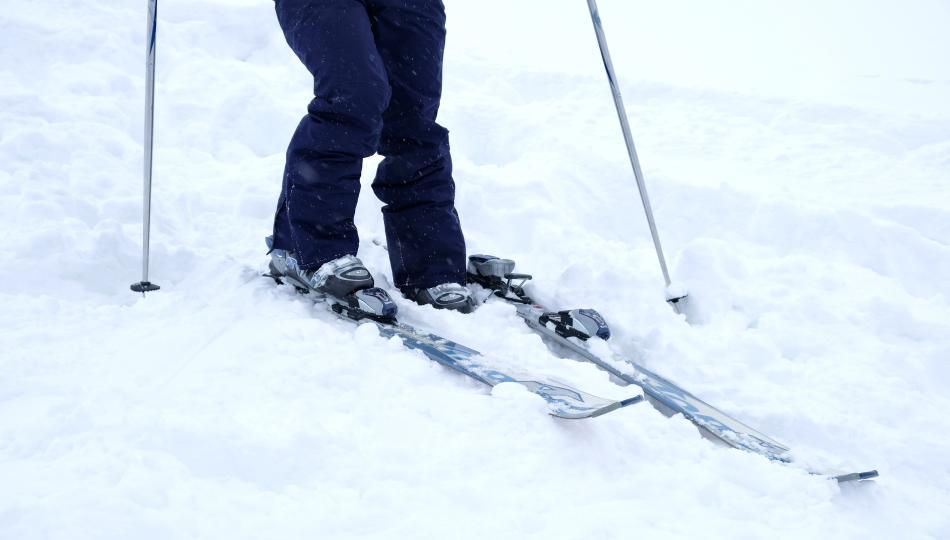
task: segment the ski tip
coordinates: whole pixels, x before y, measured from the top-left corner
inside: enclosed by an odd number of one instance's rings
[[[595,418],[620,409],[626,406],[637,402],[636,398],[631,398],[631,400],[615,401],[606,401],[606,405],[595,406],[591,405],[578,407],[574,406],[565,407],[561,404],[549,403],[550,413],[553,416],[565,419],[580,419]]]
[[[641,394],[627,399],[612,402],[608,405],[602,407],[591,412],[587,417],[592,418],[603,415],[616,410],[621,409],[634,404],[639,403],[645,399]]]
[[[554,405],[549,405],[549,414],[554,417],[570,420],[577,420],[595,418],[616,410],[620,408],[620,402],[614,402],[609,405],[597,408],[583,409],[558,407]]]
[[[879,477],[879,474],[877,470],[870,470],[872,471],[858,472],[839,475],[832,477],[840,483],[871,480]]]
[[[615,401],[607,405],[594,410],[590,412],[587,416],[589,418],[595,418],[604,415],[608,413],[619,409],[623,407],[622,402],[620,401]]]
[[[642,402],[644,399],[643,395],[638,395],[633,397],[620,401],[620,406],[623,407],[627,407],[627,406]]]
[[[612,402],[608,405],[602,407],[591,412],[587,417],[592,418],[603,415],[608,413],[640,402],[644,400],[643,395],[639,395],[626,399]]]

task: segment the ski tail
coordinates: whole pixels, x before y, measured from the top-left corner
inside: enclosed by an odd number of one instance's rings
[[[879,474],[877,470],[870,470],[870,471],[841,474],[831,477],[839,483],[845,483],[850,482],[871,480],[877,478]]]

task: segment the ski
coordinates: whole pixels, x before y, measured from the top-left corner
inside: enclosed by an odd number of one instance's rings
[[[570,356],[593,363],[616,379],[641,387],[648,402],[666,416],[681,414],[695,425],[704,437],[731,447],[757,454],[781,463],[791,463],[790,449],[772,438],[715,408],[671,381],[645,368],[630,358],[617,356],[610,359],[603,358],[591,351],[585,341],[591,338],[609,339],[610,335],[609,327],[603,317],[593,309],[553,311],[534,301],[524,290],[525,283],[531,279],[531,275],[514,273],[515,261],[482,255],[474,255],[469,258],[468,275],[469,282],[479,285],[497,297],[515,306],[518,315],[553,348],[566,352]],[[843,482],[868,480],[879,476],[876,470],[843,474],[809,471]]]
[[[407,349],[421,351],[427,358],[490,387],[507,382],[517,383],[546,401],[549,414],[558,418],[571,419],[594,418],[644,400],[640,394],[624,400],[613,400],[600,397],[575,389],[568,385],[542,376],[514,372],[494,364],[489,358],[475,350],[440,336],[423,331],[397,320],[395,306],[376,313],[367,309],[367,303],[350,299],[338,299],[328,296],[315,299],[319,302],[325,302],[330,310],[341,319],[356,324],[375,324],[381,336],[385,338],[398,338]],[[385,291],[372,288],[359,291],[361,297],[389,298]],[[279,283],[283,283],[280,278],[271,274],[264,274]],[[298,292],[309,293],[305,289],[295,286]]]
[[[475,350],[434,334],[423,332],[405,323],[385,323],[377,322],[380,334],[386,338],[398,337],[407,348],[422,351],[428,358],[491,387],[504,382],[512,382],[522,385],[531,392],[540,396],[548,403],[549,414],[560,418],[571,419],[592,418],[643,401],[643,396],[639,395],[623,400],[608,400],[573,388],[565,384],[535,375],[522,374],[492,367],[488,358]]]

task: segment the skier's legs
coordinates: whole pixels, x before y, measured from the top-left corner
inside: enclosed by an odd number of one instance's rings
[[[447,130],[435,122],[442,90],[442,63],[445,38],[445,15],[441,0],[367,0],[373,15],[373,25],[377,46],[389,77],[392,93],[389,106],[383,115],[383,128],[378,152],[385,157],[378,169],[373,185],[374,192],[386,205],[383,209],[390,258],[396,286],[404,289],[429,287],[446,282],[465,283],[466,262],[464,238],[454,204],[455,186],[453,180]]]
[[[289,45],[314,77],[314,98],[308,106],[308,114],[300,122],[288,147],[283,183],[274,225],[274,247],[294,252],[302,269],[312,269],[339,257],[357,253],[358,235],[353,221],[359,190],[362,159],[376,152],[382,127],[382,113],[387,107],[390,91],[385,69],[376,48],[369,15],[363,2],[356,0],[277,0],[276,7],[279,22]]]

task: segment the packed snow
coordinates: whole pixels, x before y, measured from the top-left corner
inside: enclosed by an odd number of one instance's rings
[[[704,440],[688,421],[639,404],[592,420],[558,420],[547,415],[543,401],[516,385],[482,386],[378,336],[373,325],[351,326],[301,295],[261,277],[287,142],[310,97],[311,80],[283,40],[269,0],[163,0],[159,9],[156,142],[151,276],[163,289],[144,298],[127,290],[140,277],[145,1],[9,3],[0,14],[0,471],[0,539],[329,538],[950,538],[950,230],[950,9],[945,2],[635,2],[602,0],[601,10],[674,280],[689,289],[696,322],[691,325],[664,304],[664,290],[584,1],[559,0],[446,0],[450,27],[441,120],[452,132],[459,209],[470,252],[510,257],[535,277],[531,292],[550,306],[598,308],[612,324],[612,351],[632,357],[792,448],[799,464],[833,471],[880,470],[878,481],[844,485]],[[595,367],[555,356],[505,305],[490,303],[468,317],[398,300],[405,321],[605,397],[628,398],[639,390],[615,385]],[[365,188],[358,210],[362,258],[393,295],[378,200]],[[377,160],[369,159],[363,174],[368,185]]]

